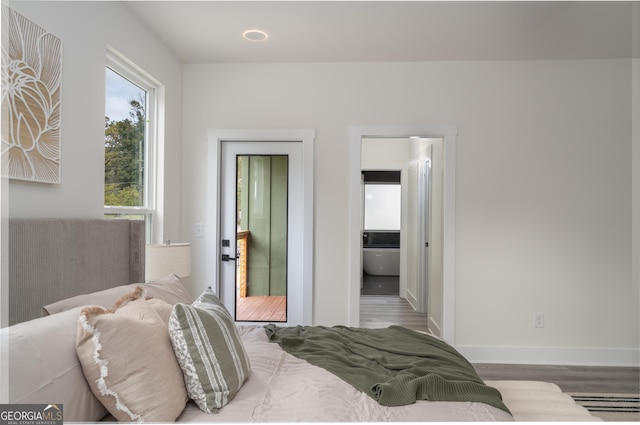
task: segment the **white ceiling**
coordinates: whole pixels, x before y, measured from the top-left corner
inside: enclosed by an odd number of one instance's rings
[[[413,61],[456,60],[584,59],[625,58],[632,57],[632,33],[637,36],[638,30],[632,30],[632,16],[638,10],[631,2],[566,2],[562,1],[530,2],[341,1],[125,1],[126,5],[186,63],[307,62]],[[248,42],[241,37],[242,31],[255,28],[266,31],[271,36],[266,42]],[[640,41],[633,45],[634,57],[638,55]]]

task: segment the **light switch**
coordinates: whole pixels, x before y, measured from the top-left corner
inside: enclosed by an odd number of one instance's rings
[[[194,237],[197,238],[203,238],[204,236],[204,224],[202,223],[196,223],[194,226]]]

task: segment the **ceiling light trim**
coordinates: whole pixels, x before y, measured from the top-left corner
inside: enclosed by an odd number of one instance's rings
[[[244,31],[242,35],[244,39],[253,42],[261,42],[266,40],[270,37],[269,36],[266,32],[258,29],[252,29]]]

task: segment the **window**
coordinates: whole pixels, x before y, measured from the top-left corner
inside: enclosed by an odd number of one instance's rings
[[[156,95],[158,85],[152,78],[142,72],[115,53],[110,52],[107,56],[105,99],[105,139],[104,144],[105,152],[104,199],[105,217],[123,217],[146,220],[147,243],[152,241],[152,223],[155,211],[155,192],[156,182],[154,178],[157,116]]]
[[[368,230],[391,231],[400,230],[401,224],[401,186],[398,184],[365,184],[364,229]]]
[[[383,171],[369,170],[363,170],[362,175],[364,183],[364,230],[369,231],[399,231],[401,227],[401,172],[385,170]]]

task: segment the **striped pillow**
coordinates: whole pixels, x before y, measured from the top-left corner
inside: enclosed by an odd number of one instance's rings
[[[208,413],[215,413],[232,399],[251,373],[249,359],[243,346],[233,319],[219,299],[211,290],[207,289],[192,305],[179,303],[174,306],[169,321],[169,333],[175,354],[183,373],[188,395],[194,400],[200,409]]]

